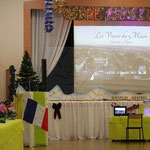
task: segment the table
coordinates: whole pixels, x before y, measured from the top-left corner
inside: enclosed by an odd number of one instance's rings
[[[23,138],[22,134],[24,127],[23,129],[23,125],[22,120],[18,119],[14,120],[9,120],[5,122],[7,123],[0,123],[0,150],[21,150],[25,149],[23,147]]]
[[[126,132],[127,120],[127,116],[114,116],[112,117],[108,117],[109,127],[109,138],[113,140],[126,140]],[[144,139],[146,140],[150,140],[150,117],[145,117],[144,115],[143,119],[143,123],[144,135]],[[132,130],[128,131],[130,132],[130,139],[137,139],[138,141],[139,137],[139,131],[137,130]],[[134,124],[138,124],[139,122],[139,120],[134,120],[136,119],[132,120],[131,125],[132,126]]]
[[[129,107],[134,105],[132,104],[140,104],[144,102],[140,101],[83,101],[79,102],[75,101],[69,102],[61,101],[62,106],[60,110],[62,118],[58,120],[58,116],[55,120],[54,117],[54,110],[52,107],[53,103],[59,104],[58,103],[60,102],[54,101],[50,101],[48,102],[49,116],[49,125],[48,138],[51,140],[57,140],[61,139],[65,140],[70,139],[96,139],[109,138],[108,125],[108,117],[114,115],[114,111],[112,106],[110,105],[114,102],[119,105]]]

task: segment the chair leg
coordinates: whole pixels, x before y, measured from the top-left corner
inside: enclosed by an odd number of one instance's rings
[[[144,132],[142,127],[142,132],[143,142],[144,140]]]
[[[139,128],[139,140],[141,140],[141,128]]]
[[[126,141],[128,141],[127,129],[126,127]]]
[[[127,127],[126,129],[126,142],[127,140]]]
[[[128,142],[129,140],[129,128],[128,130]]]
[[[126,128],[126,141],[129,142],[129,129]]]

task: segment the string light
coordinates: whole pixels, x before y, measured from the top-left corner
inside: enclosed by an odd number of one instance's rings
[[[93,6],[86,7],[80,6],[76,7],[70,6],[66,6],[66,4],[64,0],[59,0],[61,1],[54,1],[53,6],[53,8],[57,11],[61,13],[63,13],[65,19],[72,20],[80,20],[99,21],[150,21],[150,8],[144,7],[146,8],[136,7],[96,7],[91,7]]]

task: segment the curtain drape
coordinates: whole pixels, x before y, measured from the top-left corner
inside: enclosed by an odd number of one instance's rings
[[[36,71],[38,76],[41,78],[42,73],[41,70],[42,70],[41,65],[41,59],[46,59],[47,61],[47,75],[49,75],[54,68],[58,61],[62,53],[70,28],[71,24],[71,21],[65,20],[64,21],[63,15],[56,12],[53,13],[54,29],[52,32],[48,33],[44,30],[45,15],[44,10],[34,10],[33,9],[31,18],[32,30],[31,36],[32,50],[32,61],[34,70]]]
[[[50,140],[57,140],[64,139],[62,140],[75,139],[96,139],[109,138],[108,122],[108,118],[109,116],[113,116],[114,111],[112,106],[110,105],[114,102],[118,104],[117,105],[130,107],[134,105],[135,104],[139,104],[144,103],[141,101],[137,102],[139,101],[134,102],[130,101],[131,102],[125,101],[107,101],[105,102],[63,102],[61,103],[62,105],[60,110],[61,114],[61,118],[60,120],[57,115],[56,119],[54,119],[54,109],[52,109],[53,102],[48,102],[49,116],[49,123],[48,121],[49,127],[48,136]],[[135,113],[138,113],[138,108]]]

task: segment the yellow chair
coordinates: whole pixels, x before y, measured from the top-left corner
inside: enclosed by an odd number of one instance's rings
[[[129,130],[134,130],[138,129],[139,131],[139,140],[141,140],[141,130],[142,132],[143,141],[144,141],[144,137],[143,126],[143,114],[129,114],[128,117],[127,121],[126,134],[126,140],[129,141]],[[130,123],[131,119],[136,119],[140,120],[140,124],[137,126],[130,126]]]

